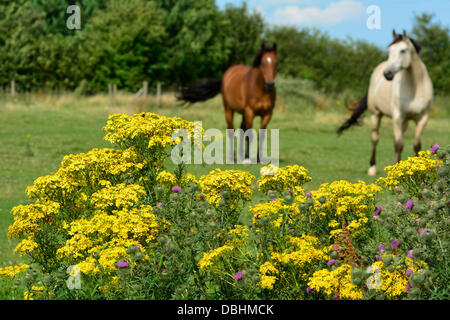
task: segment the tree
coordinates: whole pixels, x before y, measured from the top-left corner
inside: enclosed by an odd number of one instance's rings
[[[278,41],[279,72],[291,77],[308,79],[314,82],[316,86],[330,92],[338,92],[350,88],[361,96],[367,89],[370,76],[375,66],[384,59],[384,54],[377,46],[361,41],[331,39],[327,34],[315,29],[306,28],[299,30],[293,27],[274,27],[265,34],[268,41]]]
[[[169,83],[186,83],[196,81],[198,78],[219,76],[222,72],[223,66],[227,63],[230,52],[230,39],[226,34],[227,26],[227,22],[217,7],[214,0],[157,0],[160,6],[165,9],[167,13],[164,24],[167,31],[167,35],[165,41],[166,50],[164,52],[164,56],[167,62],[167,68],[165,73],[165,77]]]
[[[143,80],[155,81],[160,79],[161,70],[163,69],[161,53],[164,49],[165,29],[163,24],[165,17],[165,12],[152,1],[138,0],[111,0],[105,9],[97,12],[89,21],[79,36],[78,40],[81,47],[79,54],[79,63],[82,67],[83,79],[86,79],[91,90],[96,91],[104,90],[109,82],[116,83],[119,87],[135,90],[141,85]]]
[[[228,67],[234,64],[251,64],[253,58],[261,44],[263,31],[264,31],[264,22],[262,16],[257,12],[249,13],[246,2],[244,2],[241,7],[237,7],[230,4],[227,4],[224,12],[223,13],[228,23],[226,33],[229,40],[228,44],[230,52],[226,67]]]
[[[415,21],[411,36],[422,46],[421,57],[427,67],[433,82],[436,93],[448,93],[450,89],[450,80],[448,76],[450,73],[450,43],[449,28],[433,22],[434,14],[423,13],[415,17]]]

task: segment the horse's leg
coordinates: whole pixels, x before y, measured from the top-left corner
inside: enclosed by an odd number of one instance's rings
[[[251,107],[246,107],[244,111],[244,117],[243,121],[245,124],[245,130],[247,130],[252,129],[254,117],[255,117],[254,113]],[[252,137],[245,137],[245,158],[244,163],[248,163],[247,164],[251,162],[249,155],[250,150],[250,138],[254,139],[256,137],[250,136]],[[252,133],[249,134],[252,135]]]
[[[426,125],[428,121],[428,117],[429,117],[428,113],[424,115],[417,121],[415,137],[414,141],[414,145],[413,145],[416,156],[417,156],[421,148],[421,137]]]
[[[225,117],[227,124],[227,129],[232,130],[234,129],[233,120],[234,113],[232,109],[228,107],[226,102],[224,99],[225,113]],[[233,164],[234,162],[234,135],[233,131],[228,131],[228,137],[230,144],[230,151],[228,155],[227,153],[228,161],[227,159],[227,164]]]
[[[259,165],[261,162],[262,154],[260,154],[264,141],[266,137],[266,134],[261,134],[261,131],[260,132],[259,137],[259,141],[257,157],[258,163]],[[260,130],[264,130],[267,128],[269,122],[270,122],[272,115],[272,111],[263,116],[261,122]]]
[[[394,119],[393,117],[394,133],[394,137],[395,159],[395,163],[399,162],[401,159],[401,154],[403,150],[403,135],[407,128],[408,124],[407,120],[402,118],[403,117],[395,117]]]
[[[238,153],[239,157],[237,158],[244,160],[246,159],[246,155],[244,152],[244,145],[247,140],[245,136],[246,127],[245,126],[245,113],[243,113],[242,118],[242,120],[240,128],[242,130],[242,134],[239,134],[239,149]]]
[[[373,113],[371,116],[371,131],[372,149],[372,153],[370,163],[370,167],[368,171],[368,175],[371,176],[375,176],[376,174],[376,150],[379,139],[379,129],[382,117],[382,113]]]

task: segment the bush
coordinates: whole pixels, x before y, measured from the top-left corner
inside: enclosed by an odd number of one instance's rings
[[[116,145],[118,149],[94,149],[86,153],[66,156],[57,172],[38,179],[26,190],[33,204],[16,206],[13,210],[14,222],[9,229],[9,236],[20,240],[15,252],[27,256],[30,264],[0,268],[1,287],[10,290],[10,297],[22,296],[26,299],[376,299],[448,299],[448,264],[447,260],[449,151],[433,149],[388,168],[387,176],[374,183],[339,181],[323,184],[317,190],[305,191],[304,184],[311,180],[306,169],[298,165],[279,168],[269,165],[261,169],[262,176],[255,182],[254,175],[238,170],[214,170],[200,179],[187,172],[183,163],[172,172],[165,171],[164,162],[177,142],[170,137],[177,128],[186,128],[192,137],[195,133],[193,123],[179,118],[169,118],[150,113],[133,115],[113,114],[105,127],[106,139]],[[246,224],[238,224],[238,217],[256,192],[262,192],[268,198],[248,208],[253,218]],[[386,186],[398,194],[398,203],[376,206],[376,195]]]

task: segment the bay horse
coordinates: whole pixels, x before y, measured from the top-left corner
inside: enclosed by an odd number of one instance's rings
[[[376,149],[379,138],[379,129],[382,117],[387,116],[393,119],[395,162],[400,162],[403,148],[403,135],[407,128],[409,119],[416,123],[416,131],[413,146],[416,156],[421,148],[421,137],[428,120],[430,111],[433,104],[433,86],[426,67],[419,57],[421,47],[403,31],[402,35],[397,34],[394,29],[393,34],[394,41],[389,45],[389,58],[377,66],[371,76],[369,90],[360,103],[359,107],[350,118],[338,130],[339,134],[356,123],[359,117],[368,109],[371,113],[371,128],[372,154],[368,173],[371,177],[376,175]]]
[[[190,103],[194,103],[207,100],[221,93],[223,103],[225,110],[225,117],[228,129],[234,129],[233,120],[235,112],[242,114],[243,118],[242,120],[241,129],[245,131],[252,128],[254,119],[257,115],[261,117],[261,122],[260,129],[266,129],[271,119],[276,100],[276,94],[275,79],[277,72],[277,46],[275,42],[272,47],[262,44],[254,59],[252,66],[242,65],[236,65],[232,66],[226,71],[221,79],[213,80],[203,83],[191,85],[182,89],[181,96],[177,99]],[[248,163],[249,153],[248,140],[246,140],[245,161],[244,163]],[[260,156],[258,151],[258,163]],[[263,141],[260,140],[259,147]]]

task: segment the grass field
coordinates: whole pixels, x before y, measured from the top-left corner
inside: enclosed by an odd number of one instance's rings
[[[111,147],[109,143],[103,140],[103,129],[109,114],[119,112],[132,113],[148,111],[170,116],[179,116],[189,120],[203,120],[203,128],[217,128],[222,130],[226,128],[220,97],[185,109],[177,107],[173,95],[164,96],[161,107],[157,108],[153,97],[130,104],[133,96],[129,94],[118,94],[116,108],[110,108],[108,96],[78,97],[70,94],[52,95],[35,93],[16,97],[0,96],[0,202],[0,266],[20,262],[21,258],[12,254],[17,242],[7,239],[7,230],[13,219],[10,210],[15,205],[27,203],[25,189],[35,178],[56,171],[63,156],[72,153],[85,152],[95,147]],[[278,84],[281,99],[269,127],[280,129],[280,165],[299,164],[307,168],[314,181],[304,185],[308,189],[317,188],[321,183],[344,179],[354,182],[360,179],[372,183],[377,177],[367,177],[367,171],[371,148],[368,118],[364,119],[362,126],[355,127],[338,139],[335,130],[350,115],[345,107],[350,101],[351,94],[343,93],[336,97],[327,97],[310,88],[309,84],[282,79]],[[422,144],[424,149],[436,143],[444,146],[450,144],[450,103],[444,97],[437,97],[432,116],[423,136]],[[383,175],[383,167],[392,164],[394,155],[392,125],[390,119],[383,119],[377,157],[378,177]],[[405,138],[404,159],[413,155],[412,144],[415,125],[411,124]],[[199,176],[212,170],[210,165],[187,166],[189,171]],[[224,166],[219,167],[247,170],[259,177],[259,166]],[[235,126],[239,127],[242,116],[236,115]],[[391,195],[385,194],[380,196],[380,201],[384,201]],[[259,118],[254,127],[259,128]]]

